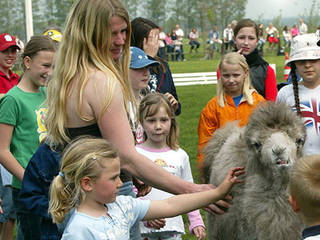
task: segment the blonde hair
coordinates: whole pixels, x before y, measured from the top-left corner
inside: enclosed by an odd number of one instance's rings
[[[141,101],[139,107],[139,120],[142,125],[144,121],[147,117],[151,117],[157,113],[161,107],[164,107],[168,115],[171,120],[171,124],[169,133],[167,137],[166,142],[167,144],[170,148],[175,150],[179,148],[178,141],[178,135],[179,133],[178,124],[176,120],[175,115],[173,108],[172,108],[168,98],[163,94],[159,93],[148,93]],[[145,139],[147,139],[146,133],[145,135]]]
[[[93,180],[98,178],[105,167],[104,163],[107,161],[118,158],[118,154],[112,147],[110,143],[103,139],[83,137],[76,140],[72,141],[63,153],[59,175],[54,178],[50,187],[50,193],[49,212],[51,215],[54,223],[60,223],[65,219],[65,215],[73,208],[77,207],[85,198],[86,195],[80,184],[82,178],[86,176]]]
[[[305,156],[297,160],[293,166],[290,173],[289,189],[290,193],[297,202],[301,212],[302,216],[312,222],[319,221],[320,217],[320,159],[320,155],[312,155],[310,156]]]
[[[125,103],[125,107],[128,113],[128,102],[134,99],[129,80],[128,75],[130,56],[130,49],[129,51],[131,28],[128,14],[119,0],[77,0],[73,5],[67,19],[66,25],[57,56],[53,78],[48,85],[47,103],[48,111],[46,122],[46,126],[48,131],[48,138],[51,144],[55,143],[62,144],[70,141],[65,130],[67,118],[66,107],[67,98],[73,90],[77,92],[78,104],[77,108],[81,118],[86,121],[92,121],[94,117],[85,116],[81,111],[83,100],[83,92],[88,80],[89,68],[95,68],[101,71],[109,78],[107,93],[104,100],[103,110],[97,115],[100,117],[110,104],[117,79],[122,87]],[[123,51],[122,56],[120,60],[114,60],[110,51],[112,34],[110,20],[115,16],[123,18],[127,24],[127,34]],[[72,84],[73,81],[77,81],[77,84]]]
[[[253,88],[251,85],[251,83],[249,71],[249,67],[244,56],[238,53],[234,52],[231,52],[224,55],[219,65],[219,69],[222,77],[222,68],[223,64],[229,64],[236,65],[236,64],[240,65],[246,74],[243,84],[243,92],[242,92],[244,97],[250,105],[253,105],[253,98],[251,93]],[[226,99],[225,92],[222,81],[220,78],[217,84],[217,90],[218,102],[221,107],[224,107]]]

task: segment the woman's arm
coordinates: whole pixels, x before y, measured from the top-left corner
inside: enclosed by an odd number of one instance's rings
[[[15,126],[6,124],[0,123],[0,163],[12,174],[20,180],[18,181],[22,181],[24,172],[23,168],[15,158],[10,151],[10,145],[14,128],[14,127]]]

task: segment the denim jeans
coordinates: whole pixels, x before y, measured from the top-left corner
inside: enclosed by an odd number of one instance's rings
[[[18,231],[17,236],[17,240],[40,240],[40,216],[33,214],[24,208],[20,201],[18,201],[18,197],[20,190],[16,188],[13,188],[12,191],[13,204],[16,212],[17,214],[17,225]]]
[[[132,197],[136,198],[136,195],[134,191],[133,190],[133,185],[132,181],[126,181],[128,182],[124,182],[122,187],[120,189],[118,195],[132,196]],[[139,225],[139,221],[137,221],[130,229],[130,240],[141,240],[141,235]]]

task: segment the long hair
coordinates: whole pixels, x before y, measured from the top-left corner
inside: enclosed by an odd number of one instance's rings
[[[29,57],[31,59],[38,54],[38,52],[42,51],[46,51],[55,52],[56,50],[56,45],[52,39],[47,36],[32,36],[30,40],[27,43],[22,54],[21,53],[22,67],[24,71],[26,68],[23,61],[25,57]]]
[[[147,39],[151,30],[154,29],[159,29],[159,26],[153,22],[151,20],[140,17],[136,18],[131,21],[132,32],[131,39],[131,46],[134,46],[139,48],[143,50],[143,43],[145,38]],[[163,66],[163,59],[162,59],[155,55],[155,59],[160,63],[160,67],[165,75],[166,71],[164,64]],[[159,66],[155,66],[151,68],[157,73],[160,71],[158,70]]]
[[[234,37],[236,37],[241,29],[245,27],[252,27],[254,28],[256,33],[257,39],[259,39],[259,28],[256,23],[252,20],[248,18],[246,19],[241,19],[237,24],[234,29]]]
[[[242,89],[243,96],[247,101],[250,105],[253,105],[252,89],[249,71],[249,67],[244,56],[238,53],[234,52],[231,52],[224,55],[219,65],[219,68],[222,76],[223,73],[222,68],[223,64],[230,64],[234,65],[238,64],[244,71],[246,73],[243,84],[243,91]],[[224,107],[226,98],[222,80],[219,80],[217,84],[217,90],[218,102],[221,107]]]
[[[93,180],[98,178],[105,167],[105,162],[110,161],[114,159],[118,159],[118,154],[112,147],[110,143],[103,139],[84,137],[82,137],[71,142],[69,146],[65,150],[62,157],[61,165],[59,175],[54,178],[50,187],[50,193],[49,212],[51,215],[54,223],[60,223],[65,219],[65,215],[72,209],[76,207],[85,199],[86,195],[85,191],[81,187],[81,179],[86,176]]]
[[[161,107],[164,107],[168,115],[171,120],[171,124],[169,133],[166,140],[167,145],[172,149],[176,150],[179,146],[178,143],[178,135],[179,133],[178,124],[176,120],[174,111],[170,104],[169,100],[164,94],[160,93],[150,93],[145,96],[141,101],[139,107],[139,120],[142,125],[144,121],[147,117],[151,117],[157,113]],[[146,133],[145,135],[145,139],[147,139]]]
[[[119,81],[121,86],[124,97],[126,110],[128,111],[128,102],[134,99],[128,76],[130,53],[129,47],[131,30],[128,13],[119,0],[79,0],[74,3],[68,16],[65,29],[62,38],[55,66],[53,78],[49,83],[47,101],[48,113],[46,121],[46,126],[48,130],[48,138],[51,144],[55,143],[62,144],[71,141],[66,134],[65,129],[67,119],[66,104],[68,96],[74,91],[77,93],[78,103],[78,111],[81,118],[86,121],[97,120],[92,117],[86,116],[81,112],[83,102],[83,92],[88,80],[89,68],[94,68],[104,73],[109,78],[107,93],[105,97],[102,112],[98,113],[98,118],[106,110],[112,99],[116,81]],[[117,16],[123,18],[127,24],[127,35],[121,59],[119,60],[113,60],[110,50],[111,44],[111,30],[110,21],[113,16]],[[74,80],[78,83],[72,84]]]

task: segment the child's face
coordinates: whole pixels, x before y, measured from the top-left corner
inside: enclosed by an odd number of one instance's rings
[[[37,88],[41,86],[46,86],[47,82],[52,74],[53,66],[53,64],[55,53],[50,51],[39,51],[31,60],[29,57],[27,61],[25,58],[25,64],[28,69],[26,73],[30,78],[34,87]]]
[[[223,63],[221,69],[221,79],[223,86],[225,92],[232,97],[235,97],[241,95],[243,91],[243,88],[244,80],[247,74],[239,64],[233,64]]]
[[[149,67],[143,67],[145,68],[135,69],[130,69],[129,72],[129,76],[130,78],[133,91],[136,91],[141,92],[139,91],[147,87],[149,80],[150,74]]]
[[[103,165],[104,165],[101,175],[94,181],[92,181],[92,190],[90,193],[90,197],[92,197],[94,201],[100,204],[104,204],[114,202],[117,196],[119,189],[122,185],[122,181],[120,179],[120,161],[117,157],[116,159],[107,159]]]
[[[238,50],[241,50],[241,54],[246,55],[247,55],[254,51],[257,45],[258,41],[257,34],[254,27],[244,27],[240,29],[237,35],[236,37],[235,35],[235,42]]]
[[[302,82],[304,86],[311,88],[317,87],[320,83],[320,59],[315,59],[317,60],[301,60],[295,61],[295,64],[298,72],[301,76],[303,78],[303,82]]]
[[[143,121],[142,124],[144,130],[147,136],[147,140],[146,141],[150,144],[158,148],[162,148],[167,147],[166,139],[170,131],[171,125],[171,119],[168,114],[165,108],[164,107],[160,107],[158,112],[155,115],[146,117]]]
[[[0,50],[0,69],[5,70],[9,69],[15,64],[17,56],[17,48],[14,46],[12,46],[1,52]]]

